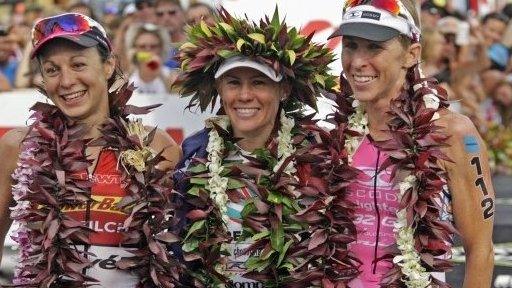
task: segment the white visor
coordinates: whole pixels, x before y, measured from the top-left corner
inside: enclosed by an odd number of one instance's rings
[[[401,7],[399,15],[395,15],[385,10],[369,5],[360,5],[348,8],[343,15],[342,22],[338,31],[334,33],[331,37],[343,36],[344,35],[358,37],[374,41],[386,41],[400,34],[405,35],[414,40],[419,40],[420,30],[415,24],[409,12],[405,8],[401,8],[403,4],[399,2]]]
[[[240,67],[246,67],[254,69],[262,73],[268,77],[275,82],[278,82],[284,77],[280,74],[278,74],[269,66],[251,59],[249,57],[241,56],[237,56],[226,59],[220,66],[214,76],[215,79],[217,79],[230,70]]]

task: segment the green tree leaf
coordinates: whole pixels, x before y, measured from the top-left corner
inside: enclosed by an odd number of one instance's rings
[[[199,240],[197,239],[192,239],[190,240],[185,242],[182,246],[182,250],[185,252],[191,252],[197,249],[199,245]]]
[[[211,37],[212,37],[213,34],[211,32],[208,26],[204,20],[201,20],[200,25],[202,32],[206,35],[204,36]]]
[[[279,256],[276,267],[279,267],[284,258],[289,247],[293,244],[293,240],[290,240],[286,242],[286,243],[283,247],[279,252]]]
[[[265,36],[263,34],[259,33],[249,33],[251,34],[246,35],[250,38],[262,44],[266,44],[265,40]]]
[[[192,234],[197,231],[201,229],[205,226],[205,219],[202,220],[194,222],[191,227],[188,231],[187,236],[186,234],[185,240],[187,240],[191,234]]]
[[[277,229],[273,230],[271,233],[271,245],[274,250],[278,251],[282,251],[282,250],[284,243],[284,230],[282,224],[283,223],[279,223]]]
[[[290,65],[293,65],[295,61],[296,57],[296,53],[292,50],[286,50],[287,59],[289,60]]]
[[[242,182],[238,180],[232,178],[228,178],[228,182],[227,187],[228,190],[241,188],[246,186],[245,185],[243,182]]]

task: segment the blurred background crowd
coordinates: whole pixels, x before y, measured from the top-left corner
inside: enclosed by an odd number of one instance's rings
[[[497,173],[512,174],[512,56],[512,3],[504,1],[494,3],[484,14],[473,7],[484,0],[468,0],[464,9],[460,9],[460,0],[425,0],[420,2],[423,34],[423,69],[426,75],[435,77],[446,89],[452,102],[451,108],[470,117],[489,143],[493,170]],[[0,92],[23,88],[36,87],[41,80],[35,64],[30,62],[29,53],[32,46],[28,42],[31,26],[35,19],[66,11],[83,13],[101,22],[108,30],[123,70],[141,93],[158,94],[173,92],[171,84],[176,78],[179,66],[175,59],[176,51],[185,38],[184,30],[188,24],[196,23],[202,19],[207,22],[213,21],[216,1],[172,0],[109,0],[83,1],[61,0],[17,1],[0,1]]]

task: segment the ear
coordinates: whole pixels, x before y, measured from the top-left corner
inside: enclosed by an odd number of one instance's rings
[[[223,77],[224,76],[219,77],[221,78],[215,79],[214,86],[218,96],[218,98],[217,98],[220,104],[221,110],[223,106],[223,102],[222,93],[223,95],[221,81]]]
[[[404,57],[405,62],[403,68],[407,69],[412,67],[418,63],[419,63],[421,56],[421,48],[422,50],[421,44],[417,43],[412,43],[409,47],[406,52],[405,59]]]
[[[112,76],[115,70],[116,65],[116,61],[114,57],[111,56],[105,61],[104,66],[104,70],[106,79],[110,79]]]

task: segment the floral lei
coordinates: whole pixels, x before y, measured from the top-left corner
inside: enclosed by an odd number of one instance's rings
[[[256,149],[248,158],[249,164],[231,163],[223,159],[234,149],[234,139],[229,139],[229,121],[226,116],[210,119],[207,124],[210,128],[207,159],[194,159],[188,168],[189,184],[185,197],[191,208],[186,216],[189,222],[183,234],[183,248],[185,260],[198,264],[190,274],[193,287],[224,287],[230,280],[224,268],[229,254],[224,245],[233,241],[227,230],[226,206],[229,199],[237,199],[236,189],[245,186],[259,194],[246,200],[242,213],[243,237],[253,239],[253,244],[245,251],[252,254],[245,263],[248,272],[242,276],[264,283],[265,287],[327,287],[326,285],[344,285],[357,276],[357,261],[348,251],[348,243],[355,241],[355,227],[349,217],[349,211],[353,210],[353,204],[346,199],[346,184],[358,173],[343,161],[348,156],[341,144],[337,150],[330,145],[344,136],[323,131],[308,117],[303,118],[297,126],[294,119],[281,112],[278,136],[271,139],[265,149]],[[312,143],[306,139],[310,132],[319,133],[325,143]]]
[[[438,164],[439,160],[451,161],[440,149],[448,145],[446,141],[448,137],[435,122],[439,117],[438,110],[447,107],[446,91],[438,86],[434,79],[424,79],[419,68],[416,66],[408,72],[409,88],[403,90],[399,97],[391,101],[389,114],[391,118],[388,123],[388,133],[392,135],[390,140],[373,142],[379,149],[388,153],[389,157],[380,168],[380,172],[393,164],[392,179],[396,176],[398,171],[409,173],[398,183],[400,204],[394,230],[396,234],[397,244],[380,260],[388,259],[395,265],[384,277],[381,283],[382,287],[431,287],[434,283],[440,287],[449,287],[449,285],[433,277],[430,272],[443,272],[452,267],[450,261],[441,258],[451,254],[449,243],[453,243],[450,235],[457,232],[450,222],[441,220],[440,215],[442,209],[437,201],[447,182],[447,174]],[[335,99],[339,108],[340,114],[348,124],[347,151],[354,153],[363,137],[368,134],[367,119],[362,106],[351,97],[352,93],[347,81],[342,77],[343,92]]]
[[[116,109],[111,117],[101,128],[102,137],[94,141],[84,139],[86,128],[80,125],[69,123],[56,106],[38,103],[32,107],[34,122],[23,142],[17,168],[12,176],[18,181],[13,187],[13,196],[17,203],[12,209],[11,217],[20,225],[12,237],[20,247],[19,259],[13,284],[18,287],[84,287],[92,285],[98,281],[86,275],[84,269],[92,265],[87,253],[76,248],[77,242],[87,244],[93,230],[62,212],[62,207],[84,205],[93,201],[90,190],[93,184],[90,179],[79,179],[76,174],[87,170],[92,162],[86,158],[85,151],[87,146],[101,145],[115,150],[124,169],[121,183],[129,195],[125,196],[117,206],[129,216],[124,223],[123,244],[135,245],[132,257],[124,257],[116,264],[118,269],[131,271],[140,277],[139,287],[173,287],[179,276],[179,267],[166,246],[179,240],[165,228],[172,225],[174,209],[169,200],[172,186],[169,175],[155,166],[165,160],[160,153],[155,153],[149,149],[155,130],[147,134],[140,121],[130,121],[125,117],[130,114],[144,114],[157,106],[137,107],[126,104],[132,93],[134,87],[126,84],[118,91]]]

